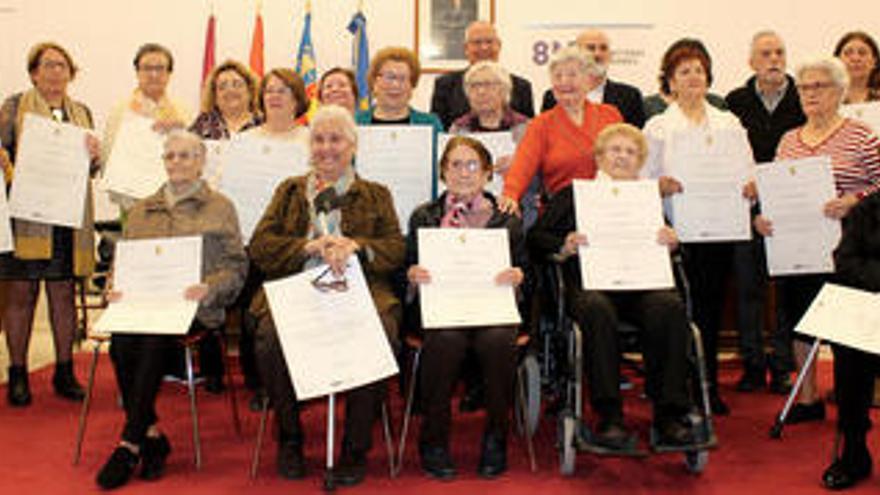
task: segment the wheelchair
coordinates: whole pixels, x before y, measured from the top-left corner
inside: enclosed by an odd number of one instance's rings
[[[568,315],[564,296],[565,290],[561,259],[553,255],[541,273],[542,292],[553,297],[553,304],[543,308],[538,330],[540,345],[537,354],[539,361],[541,394],[531,391],[525,394],[548,396],[553,406],[545,409],[557,413],[557,445],[559,453],[560,473],[564,476],[573,476],[577,452],[586,452],[598,455],[611,455],[641,457],[649,454],[636,448],[612,452],[591,443],[592,431],[583,420],[584,358],[582,354],[583,329]],[[717,446],[717,440],[712,423],[705,361],[700,330],[692,320],[691,303],[688,284],[680,256],[675,256],[673,263],[678,289],[683,294],[689,326],[692,335],[688,358],[688,388],[691,392],[693,406],[687,415],[695,440],[694,444],[683,446],[658,445],[656,432],[652,426],[650,434],[651,450],[655,453],[683,452],[685,468],[692,474],[700,474],[708,463],[710,450]],[[623,322],[618,331],[624,354],[633,351],[627,344],[637,340],[638,329]],[[535,383],[533,378],[525,380],[527,384]],[[627,365],[625,358],[621,364]]]

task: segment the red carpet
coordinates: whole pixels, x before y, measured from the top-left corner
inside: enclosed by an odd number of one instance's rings
[[[554,420],[546,419],[535,440],[540,471],[530,474],[524,444],[514,435],[509,448],[510,472],[498,481],[488,482],[474,476],[483,418],[478,414],[455,416],[453,454],[461,474],[453,484],[426,480],[419,471],[415,445],[418,420],[411,431],[405,468],[398,479],[389,479],[383,444],[377,432],[368,481],[348,492],[365,494],[417,493],[421,495],[487,493],[542,495],[597,493],[744,493],[749,494],[824,493],[819,484],[820,473],[828,462],[833,438],[833,412],[825,423],[787,427],[783,441],[768,440],[767,431],[782,399],[768,394],[738,394],[732,389],[738,373],[731,362],[723,372],[723,392],[734,413],[716,421],[720,447],[711,454],[708,467],[700,477],[686,473],[681,455],[662,455],[640,460],[598,458],[580,453],[574,478],[562,478],[558,473]],[[80,466],[71,464],[79,406],[54,397],[50,390],[51,369],[31,374],[35,403],[27,409],[12,409],[6,406],[4,385],[0,402],[0,493],[95,493],[94,475],[115,446],[124,416],[115,404],[115,387],[109,359],[104,355],[98,369],[97,387]],[[191,431],[186,395],[181,387],[165,385],[159,403],[162,429],[167,433],[174,447],[164,479],[153,484],[134,479],[122,493],[213,494],[249,492],[270,493],[319,493],[324,453],[324,404],[313,404],[303,416],[308,434],[306,453],[311,468],[304,481],[283,481],[275,474],[274,441],[266,442],[258,480],[250,481],[248,472],[259,416],[246,410],[244,392],[239,392],[244,434],[236,439],[226,398],[199,393],[203,448],[203,469],[197,472],[192,462]],[[649,415],[644,401],[633,396],[627,399],[628,421],[645,436]],[[880,476],[875,477],[851,493],[880,493]],[[87,355],[79,355],[76,362],[78,376],[86,377]],[[830,365],[821,363],[823,388],[830,388]],[[880,457],[880,444],[876,432],[871,439],[874,454]],[[395,401],[395,428],[399,430],[400,400]]]

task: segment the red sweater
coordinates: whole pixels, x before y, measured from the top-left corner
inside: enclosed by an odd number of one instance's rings
[[[606,126],[623,120],[621,114],[614,106],[606,104],[594,104],[587,101],[584,106],[584,116],[582,125],[578,127],[569,117],[561,105],[544,112],[530,122],[524,136],[518,145],[513,161],[505,178],[503,194],[518,201],[537,172],[542,172],[544,189],[552,195],[569,184],[576,178],[593,179],[596,173],[596,166],[593,154],[593,146],[598,133]]]

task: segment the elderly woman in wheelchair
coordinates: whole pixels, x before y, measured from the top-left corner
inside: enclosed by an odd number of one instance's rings
[[[529,236],[529,247],[535,259],[553,259],[560,263],[564,289],[561,302],[568,309],[568,314],[583,330],[583,354],[590,391],[590,402],[597,418],[592,430],[584,428],[582,438],[585,449],[602,454],[637,454],[637,438],[624,423],[619,383],[621,354],[618,328],[621,318],[639,327],[646,375],[646,392],[653,404],[652,446],[658,451],[697,449],[700,441],[688,417],[692,405],[688,384],[688,353],[691,337],[685,305],[676,290],[602,291],[582,289],[577,247],[590,241],[576,230],[572,185],[553,196]],[[627,124],[613,124],[600,133],[595,144],[596,159],[599,170],[596,180],[636,180],[647,155],[647,143],[640,130]],[[671,252],[677,249],[678,241],[674,230],[664,225],[657,233],[657,242],[667,246]]]

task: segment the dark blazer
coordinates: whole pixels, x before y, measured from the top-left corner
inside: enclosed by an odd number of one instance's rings
[[[804,124],[806,120],[801,107],[794,80],[791,76],[787,76],[788,84],[786,91],[782,99],[772,113],[768,112],[756,91],[756,79],[753,75],[742,87],[733,90],[726,97],[726,103],[730,111],[738,117],[743,127],[747,130],[755,161],[759,163],[773,161],[775,157],[778,144],[784,134],[788,131]]]
[[[642,102],[642,95],[639,89],[633,86],[607,79],[603,94],[603,103],[610,104],[617,107],[626,122],[641,128],[644,126],[646,119]],[[541,108],[542,112],[552,108],[557,104],[552,92],[549,88],[544,94]]]
[[[448,130],[454,120],[471,110],[463,86],[463,81],[465,70],[460,70],[443,75],[435,79],[430,111],[439,117],[445,130]],[[513,85],[510,103],[512,109],[530,118],[535,114],[533,101],[532,88],[529,81],[512,74]]]
[[[872,292],[880,292],[880,195],[872,194],[859,202],[850,212],[844,220],[841,240],[834,253],[834,258],[836,270],[835,281],[848,286]]]

